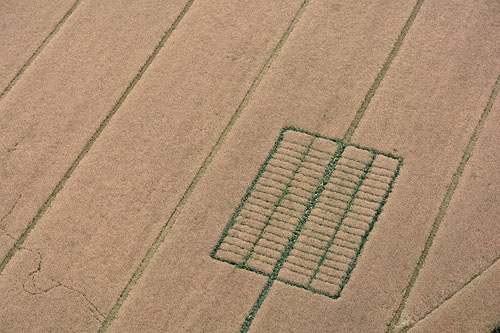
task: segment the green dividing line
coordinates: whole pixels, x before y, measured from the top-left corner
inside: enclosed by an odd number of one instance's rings
[[[368,91],[358,110],[357,111],[355,116],[347,130],[342,140],[344,142],[349,142],[354,134],[354,133],[365,113],[367,108],[375,94],[379,86],[389,69],[392,62],[396,56],[406,36],[423,4],[424,0],[418,0],[397,39],[392,49],[382,67]]]
[[[162,37],[160,41],[141,67],[138,72],[129,84],[121,96],[103,120],[87,142],[82,150],[61,179],[52,192],[39,209],[31,221],[16,241],[3,260],[0,264],[0,276],[10,260],[20,248],[45,212],[50,206],[53,200],[62,189],[80,162],[86,155],[97,139],[128,96],[154,59],[186,13],[190,7],[194,0],[188,0],[185,6],[176,19]]]
[[[360,177],[358,182],[345,209],[344,213],[340,218],[340,220],[335,228],[334,232],[331,236],[325,249],[313,273],[309,279],[307,285],[309,288],[315,278],[327,256],[328,252],[333,244],[338,232],[341,228],[347,215],[351,211],[350,209],[357,196],[358,191],[366,178],[369,171],[375,159],[376,155],[372,153],[371,159],[363,171],[363,175]],[[337,294],[339,297],[342,287]],[[344,285],[347,281],[343,279]],[[348,274],[345,275],[348,277]]]
[[[99,332],[105,332],[115,318],[126,299],[135,286],[154,255],[160,246],[164,241],[169,231],[176,221],[182,210],[195,188],[224,142],[235,123],[242,113],[271,66],[274,60],[279,54],[282,48],[304,12],[311,0],[304,0],[292,20],[256,77],[234,113],[204,161],[167,220],[144,257],[127,283],[99,330]]]
[[[472,134],[464,151],[460,162],[456,170],[453,175],[444,197],[442,201],[423,250],[419,259],[415,266],[414,270],[410,277],[408,284],[405,290],[400,304],[388,326],[388,332],[392,332],[399,321],[411,291],[423,266],[434,240],[443,219],[446,214],[450,202],[459,182],[466,165],[472,154],[481,131],[491,110],[500,89],[500,74],[494,85],[486,105],[477,124],[476,125]]]
[[[337,149],[337,151],[330,161],[328,166],[325,171],[321,182],[315,191],[313,196],[310,201],[293,234],[283,252],[280,258],[277,262],[265,285],[241,327],[240,333],[248,332],[253,321],[257,313],[268,294],[272,286],[276,280],[280,271],[293,248],[312,210],[318,201],[320,196],[324,190],[345,148],[345,145],[341,143]]]
[[[71,7],[60,20],[49,34],[42,42],[37,48],[27,61],[16,74],[7,85],[0,94],[0,100],[11,90],[25,71],[32,63],[35,59],[42,51],[65,22],[78,6],[82,0],[76,0]]]

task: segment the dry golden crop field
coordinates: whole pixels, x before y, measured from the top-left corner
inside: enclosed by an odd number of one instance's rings
[[[500,1],[494,0],[467,2],[436,0],[389,1],[271,0],[138,0],[5,0],[0,3],[0,317],[0,332],[498,332],[500,321]]]

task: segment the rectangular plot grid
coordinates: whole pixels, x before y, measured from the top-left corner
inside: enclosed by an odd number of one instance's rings
[[[399,171],[401,160],[393,156],[318,136],[294,129],[284,129],[274,147],[226,228],[219,242],[212,253],[212,257],[258,273],[283,282],[334,298],[339,296],[348,279],[366,239],[390,192],[393,182]]]

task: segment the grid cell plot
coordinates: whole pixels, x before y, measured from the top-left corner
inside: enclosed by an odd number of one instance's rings
[[[401,158],[327,138],[296,129],[286,128],[281,133],[274,147],[226,228],[212,253],[212,257],[282,282],[333,298],[338,298],[349,278],[365,242],[387,199],[402,162]]]

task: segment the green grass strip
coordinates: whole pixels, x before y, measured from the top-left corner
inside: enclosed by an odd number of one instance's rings
[[[396,56],[406,36],[418,13],[424,1],[425,0],[418,0],[397,39],[392,49],[382,67],[368,91],[357,112],[346,132],[343,138],[342,142],[349,142],[354,134],[355,130],[356,130],[379,86],[389,69],[392,62]]]

